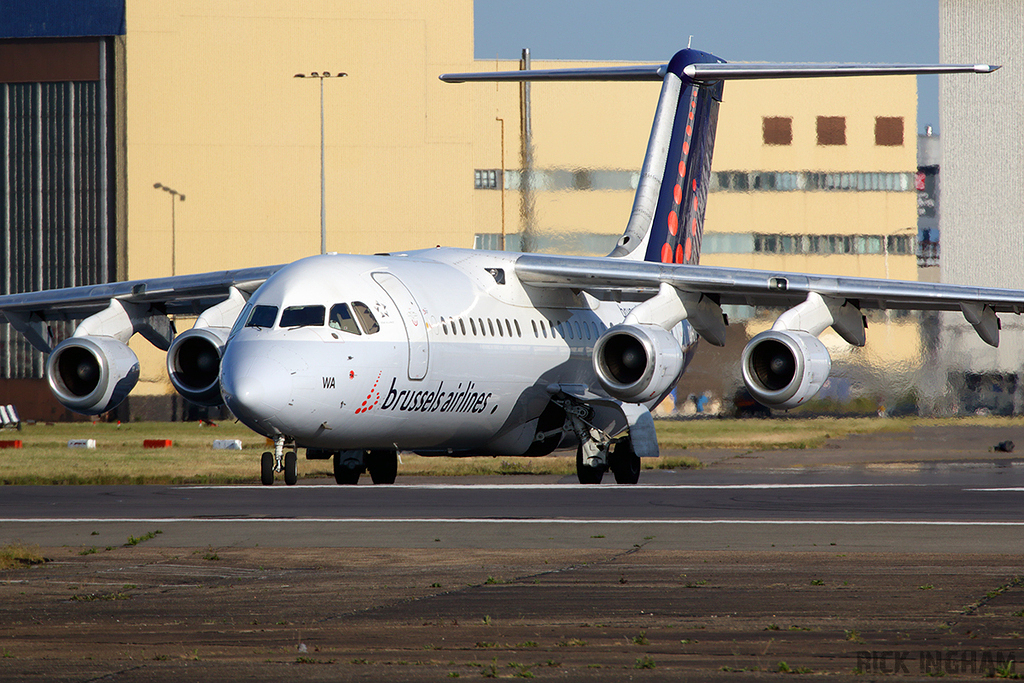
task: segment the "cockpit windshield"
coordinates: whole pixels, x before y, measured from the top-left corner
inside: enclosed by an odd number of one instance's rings
[[[361,333],[353,317],[347,304],[335,304],[331,309],[329,322],[329,326],[334,329],[356,335],[360,335]]]
[[[308,326],[324,326],[325,308],[323,305],[305,305],[303,306],[292,306],[288,307],[283,311],[279,325],[282,328],[290,328]]]
[[[268,328],[273,327],[278,313],[278,306],[260,305],[254,307],[246,323],[245,327]]]
[[[356,316],[359,320],[366,334],[374,334],[380,330],[379,324],[366,304],[355,300],[352,305]]]

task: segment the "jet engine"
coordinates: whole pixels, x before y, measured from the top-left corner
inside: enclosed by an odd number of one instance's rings
[[[614,398],[633,403],[642,403],[663,396],[673,387],[683,369],[684,359],[680,345],[672,333],[657,325],[642,325],[622,324],[611,327],[596,341],[593,353],[594,368],[602,387]]]
[[[829,376],[831,361],[828,351],[818,338],[806,332],[782,330],[770,330],[756,335],[744,348],[741,358],[742,375],[747,388],[756,400],[771,408],[789,409],[800,405],[815,395]]]
[[[169,347],[166,358],[168,374],[172,384],[179,394],[194,403],[205,406],[219,406],[223,404],[220,388],[219,373],[222,354],[230,329],[216,327],[204,327],[190,329],[177,336]]]
[[[89,415],[97,415],[108,411],[119,405],[135,386],[139,377],[139,362],[135,353],[125,344],[112,337],[102,336],[82,336],[68,338],[57,346],[49,356],[46,369],[47,380],[52,391],[61,404],[73,411]]]

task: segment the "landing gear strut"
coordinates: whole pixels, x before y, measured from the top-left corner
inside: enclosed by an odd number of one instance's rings
[[[274,485],[275,473],[283,472],[286,485],[293,485],[297,483],[297,454],[295,445],[287,454],[284,453],[285,437],[280,435],[275,441],[275,450],[271,452],[263,452],[261,459],[261,483],[266,486]]]

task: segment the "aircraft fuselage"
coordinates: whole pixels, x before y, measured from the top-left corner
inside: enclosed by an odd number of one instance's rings
[[[228,407],[249,427],[271,438],[284,436],[303,446],[333,450],[391,448],[424,452],[523,455],[534,441],[538,419],[550,401],[553,387],[571,385],[594,396],[607,396],[595,380],[591,357],[596,340],[609,327],[622,321],[633,305],[607,302],[571,290],[527,288],[515,277],[513,254],[452,249],[435,249],[403,254],[376,256],[330,255],[305,258],[281,270],[259,288],[240,315],[226,345],[221,368],[221,390]],[[685,322],[681,327],[684,348],[691,349],[697,339]]]

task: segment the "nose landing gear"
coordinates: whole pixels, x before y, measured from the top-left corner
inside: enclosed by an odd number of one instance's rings
[[[286,485],[293,485],[297,483],[297,448],[293,443],[292,448],[287,454],[284,453],[285,437],[280,435],[275,441],[275,452],[263,452],[261,459],[261,483],[266,486],[273,485],[275,478],[275,473],[283,472]]]

